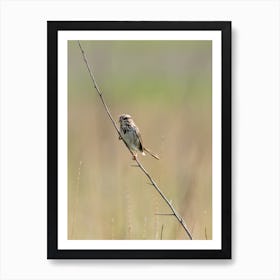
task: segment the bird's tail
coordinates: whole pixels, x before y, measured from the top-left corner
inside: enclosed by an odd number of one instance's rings
[[[149,150],[147,148],[143,148],[143,150],[150,154],[150,155],[158,160],[160,159],[158,155],[154,154]]]

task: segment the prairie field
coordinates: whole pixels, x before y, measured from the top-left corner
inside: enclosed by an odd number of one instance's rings
[[[190,229],[194,239],[212,239],[212,48],[211,41],[81,41],[97,83],[116,122],[120,114],[125,113],[130,114],[140,129],[144,145],[161,157],[159,161],[149,155],[143,156],[138,153],[138,158],[185,221]],[[169,214],[170,210],[143,173],[135,164],[123,142],[118,139],[118,135],[107,115],[91,80],[79,48],[77,41],[68,41],[68,239],[92,240],[97,239],[113,239],[117,240],[132,239],[189,239],[174,216],[156,214]]]

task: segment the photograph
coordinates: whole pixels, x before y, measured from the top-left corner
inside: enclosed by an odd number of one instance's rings
[[[121,133],[122,141],[107,114],[88,73],[77,41],[68,41],[68,239],[185,239],[189,237],[168,206],[143,173],[135,163],[134,156],[142,163],[170,202],[185,221],[193,239],[212,239],[212,78],[212,41],[141,41],[79,41],[87,56],[89,66],[93,68],[95,80]],[[134,155],[130,154],[123,142],[127,143]]]
[[[154,258],[158,257],[217,258],[230,258],[231,227],[230,200],[231,177],[230,74],[230,22],[49,22],[48,53],[49,66],[48,73],[49,160],[48,205],[48,248],[50,257],[122,258],[129,257]],[[159,255],[168,250],[169,254]]]

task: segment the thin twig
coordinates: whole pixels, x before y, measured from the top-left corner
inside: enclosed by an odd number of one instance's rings
[[[184,229],[191,240],[192,240],[192,236],[189,229],[188,228],[184,220],[183,219],[178,213],[172,205],[168,200],[166,197],[157,185],[156,183],[146,170],[144,168],[137,158],[136,156],[135,159],[138,164],[140,168],[145,174],[149,179],[155,188],[164,200],[168,205],[169,207],[172,211],[177,219]]]
[[[155,213],[155,215],[168,216],[172,216],[175,214],[173,213]]]
[[[160,238],[162,241],[163,235],[164,223],[163,225],[162,223],[161,232]]]
[[[181,225],[186,232],[190,240],[191,239],[192,241],[192,236],[185,222],[181,216],[178,213],[160,189],[156,183],[140,162],[137,157],[135,157],[129,146],[127,144],[122,137],[120,131],[117,126],[104,100],[103,94],[102,93],[96,83],[95,78],[87,60],[85,53],[80,43],[80,41],[78,41],[79,46],[85,63],[89,73],[92,81],[97,92],[98,93],[106,112],[113,124],[119,136],[123,141],[137,163],[139,168],[140,168],[147,177],[151,183],[164,200],[167,204],[173,213],[174,215]]]

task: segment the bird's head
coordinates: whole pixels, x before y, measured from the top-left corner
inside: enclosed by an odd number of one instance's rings
[[[119,116],[119,122],[122,123],[126,121],[128,121],[132,119],[133,118],[129,115],[127,114],[123,114]]]

